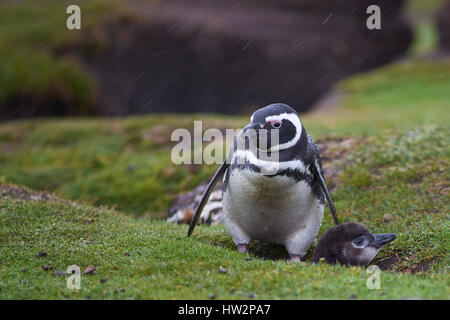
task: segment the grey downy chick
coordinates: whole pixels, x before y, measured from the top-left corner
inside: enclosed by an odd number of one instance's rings
[[[315,250],[311,261],[315,263],[319,262],[321,258],[324,258],[325,262],[331,264],[338,262],[344,265],[358,266],[367,266],[374,258],[382,247],[384,245],[393,241],[396,237],[394,233],[377,234],[373,234],[363,225],[359,223],[351,222],[337,225],[327,230],[321,237]]]

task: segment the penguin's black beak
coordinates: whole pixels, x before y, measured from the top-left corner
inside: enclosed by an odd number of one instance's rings
[[[387,243],[391,242],[392,241],[397,238],[396,234],[390,233],[386,233],[384,234],[374,234],[374,239],[371,244],[371,246],[378,248],[380,248]]]

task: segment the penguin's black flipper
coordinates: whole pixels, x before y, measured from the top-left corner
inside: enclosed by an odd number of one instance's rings
[[[317,162],[313,167],[313,173],[315,177],[319,183],[321,188],[325,194],[328,203],[333,217],[333,219],[336,225],[340,225],[338,218],[336,210],[333,202],[331,198],[327,187],[324,179],[321,172],[320,167],[319,169]]]
[[[198,221],[202,211],[208,200],[210,196],[210,195],[219,179],[224,173],[229,166],[229,164],[226,159],[216,172],[205,190],[199,203],[197,207],[194,215],[191,221],[190,226],[188,231],[188,235],[189,237],[192,233]]]

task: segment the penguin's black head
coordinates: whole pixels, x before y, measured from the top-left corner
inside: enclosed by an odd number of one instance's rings
[[[312,262],[317,262],[323,257],[327,263],[335,264],[338,260],[341,264],[354,265],[367,265],[371,262],[383,245],[393,241],[397,236],[391,233],[383,234],[372,234],[363,224],[352,222],[350,223],[344,223],[333,227],[327,230],[321,237],[313,255]]]
[[[300,118],[295,110],[286,104],[279,103],[275,103],[255,111],[251,117],[251,123],[244,128],[244,132],[251,128],[256,132],[256,136],[258,139],[258,148],[261,150],[275,152],[287,149],[293,147],[299,142],[304,130]],[[261,138],[264,133],[264,139]]]

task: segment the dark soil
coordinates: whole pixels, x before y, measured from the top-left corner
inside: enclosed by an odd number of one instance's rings
[[[40,192],[34,191],[24,187],[13,185],[0,185],[0,200],[1,198],[5,198],[7,197],[12,199],[31,200],[29,199],[38,200],[50,200],[52,197],[47,194]]]
[[[0,202],[4,198],[16,199],[23,200],[46,201],[60,202],[67,203],[71,203],[73,202],[65,199],[58,198],[57,196],[41,191],[36,191],[20,186],[11,184],[7,184],[3,185],[0,184]],[[41,251],[38,255],[45,254],[45,252],[41,253]]]
[[[434,257],[427,261],[414,261],[418,259],[414,255],[409,256],[405,256],[402,252],[396,250],[389,258],[382,260],[375,259],[372,263],[378,265],[382,271],[386,271],[395,270],[399,272],[408,273],[416,273],[425,272],[429,270],[434,264],[438,262],[438,257]],[[402,261],[406,260],[407,258],[410,262],[408,266],[402,266]],[[411,263],[412,260],[416,263]]]

